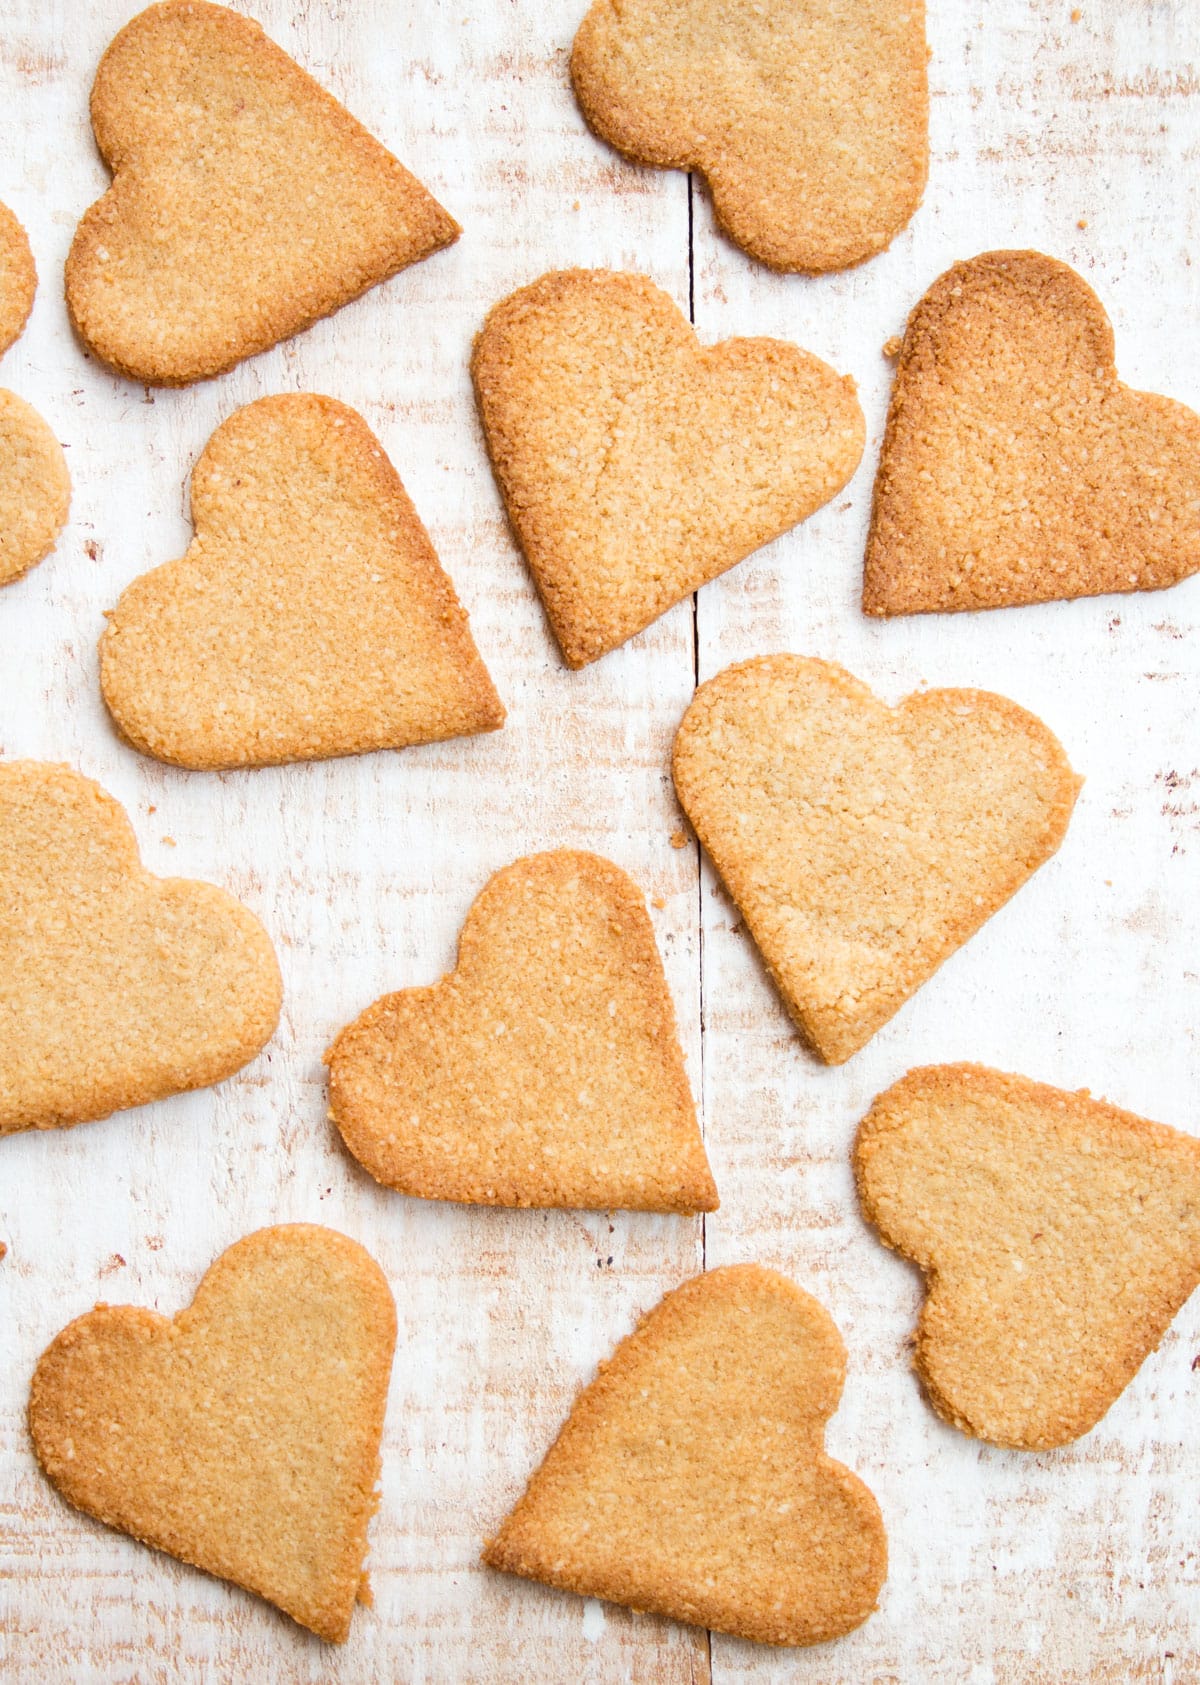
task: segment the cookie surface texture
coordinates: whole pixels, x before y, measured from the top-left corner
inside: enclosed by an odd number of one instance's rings
[[[844,669],[822,661],[781,654],[733,665],[699,688],[676,734],[672,771],[680,803],[736,903],[797,1027],[821,1060],[838,1064],[860,1049],[922,983],[1056,851],[1066,830],[1079,785],[1056,738],[1038,719],[1002,696],[975,690],[918,691],[891,709]]]
[[[68,1325],[42,1354],[32,1379],[29,1422],[38,1461],[55,1487],[75,1507],[173,1556],[257,1593],[327,1641],[344,1641],[359,1592],[380,1466],[379,1452],[396,1331],[395,1307],[385,1277],[365,1249],[328,1228],[296,1224],[258,1230],[223,1253],[205,1275],[190,1306],[172,1319],[139,1307],[102,1305]]]
[[[456,969],[433,987],[408,989],[381,998],[339,1035],[329,1052],[331,1116],[350,1150],[377,1180],[412,1196],[487,1204],[692,1212],[716,1209],[718,1203],[689,1090],[670,996],[640,890],[619,868],[595,855],[564,850],[523,858],[493,876],[473,905],[461,932]]]
[[[28,238],[21,223],[7,206],[0,202],[0,354],[6,351],[20,335],[28,319],[35,297],[37,281],[36,269]]]
[[[137,15],[114,39],[100,63],[91,98],[92,123],[100,153],[113,174],[112,186],[81,219],[66,265],[66,293],[72,321],[86,346],[117,371],[140,382],[177,385],[212,376],[298,332],[379,282],[458,238],[459,227],[411,174],[251,20],[203,0],[168,0]]]
[[[471,367],[489,452],[511,521],[568,666],[579,667],[623,643],[681,599],[820,508],[849,480],[860,458],[866,433],[853,382],[790,343],[766,339],[733,339],[705,348],[670,297],[640,275],[576,270],[550,273],[495,305],[476,341]]]
[[[1128,1384],[1200,1280],[1200,1141],[1096,1100],[974,1065],[917,1068],[876,1099],[859,1131],[854,1166],[864,1210],[886,1244],[917,1263],[926,1275],[927,1296],[918,1327],[914,1364],[937,1413],[966,1433],[1017,1449],[1039,1450],[1064,1444],[1091,1430]]]
[[[757,259],[779,270],[816,272],[852,266],[882,250],[909,220],[920,202],[928,169],[928,93],[924,0],[596,0],[576,35],[570,66],[576,93],[589,124],[604,139],[640,163],[702,171],[710,184],[717,219],[731,238]]]
[[[282,984],[273,948],[259,921],[231,895],[207,882],[156,878],[142,868],[133,832],[122,808],[97,785],[65,766],[17,761],[0,764],[0,1021],[0,1133],[81,1123],[172,1094],[216,1083],[253,1059],[276,1029]]]
[[[64,452],[56,437],[33,407],[8,390],[0,390],[0,586],[21,577],[51,551],[68,517],[71,487]]]
[[[1200,416],[1171,399],[1131,390],[1117,378],[1111,325],[1097,296],[1071,268],[1034,251],[1001,251],[957,264],[934,283],[913,311],[903,338],[876,482],[864,572],[863,611],[876,616],[983,609],[1171,586],[1200,568]]]
[[[195,537],[185,556],[136,579],[121,596],[101,641],[101,687],[122,735],[145,754],[193,769],[256,766],[411,745],[498,728],[505,714],[471,637],[465,613],[395,470],[360,415],[331,399],[304,393],[265,398],[234,413],[214,434],[197,463],[191,487]]]
[[[779,1274],[756,1265],[736,1265],[699,1275],[665,1297],[621,1344],[582,1394],[525,1493],[484,1551],[485,1564],[566,1589],[773,1645],[807,1645],[835,1638],[858,1626],[874,1609],[887,1567],[886,1539],[878,1505],[863,1481],[824,1453],[825,1423],[837,1407],[845,1377],[845,1350],[835,1325],[820,1305]]]

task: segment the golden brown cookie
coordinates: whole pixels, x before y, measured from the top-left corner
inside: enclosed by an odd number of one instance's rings
[[[840,490],[858,466],[866,433],[853,382],[790,343],[766,339],[733,339],[705,348],[669,296],[640,275],[576,270],[548,274],[495,305],[476,341],[471,367],[489,452],[513,526],[568,666],[579,667],[623,643],[681,599],[814,512]]]
[[[231,895],[205,882],[156,878],[141,867],[134,834],[122,808],[97,785],[66,766],[16,760],[0,764],[0,1053],[0,1133],[73,1124],[105,1117],[111,1112],[218,1082],[254,1058],[275,1030],[281,1003],[281,981],[272,945],[258,920]]]
[[[100,673],[104,698],[123,735],[145,754],[195,769],[254,766],[405,746],[499,728],[506,715],[473,642],[463,610],[403,485],[375,436],[355,411],[326,397],[293,394],[262,399],[234,413],[211,437],[192,475],[192,509],[196,535],[185,556],[136,579],[121,596],[100,643]]]
[[[958,263],[935,282],[913,311],[903,338],[876,483],[864,573],[863,608],[870,616],[981,609],[1170,586],[1200,568],[1200,416],[1168,398],[1131,390],[1116,377],[1112,328],[1096,295],[1070,267],[1034,251],[1001,251]]]
[[[563,850],[520,859],[491,878],[473,905],[461,933],[456,969],[433,987],[407,989],[381,998],[340,1034],[329,1051],[331,1115],[352,1153],[378,1181],[413,1196],[487,1204],[692,1212],[717,1209],[718,1201],[692,1104],[667,985],[641,894],[625,872],[593,854]]]
[[[927,1294],[916,1337],[915,1365],[937,1413],[962,1431],[1007,1447],[1035,1450],[1062,1445],[1091,1430],[1125,1388],[1200,1280],[1200,1141],[1098,1101],[972,1064],[916,1068],[876,1099],[859,1131],[854,1165],[864,1210],[886,1243],[925,1271]]]
[[[33,407],[8,390],[0,390],[0,586],[23,576],[52,550],[69,512],[71,486],[64,453],[54,434]]]
[[[101,1305],[67,1325],[42,1355],[32,1378],[29,1421],[35,1452],[49,1480],[72,1505],[154,1547],[256,1593],[329,1642],[345,1641],[362,1583],[368,1524],[376,1506],[382,1432],[396,1331],[395,1305],[383,1273],[362,1246],[327,1228],[298,1224],[258,1230],[224,1252],[204,1275],[191,1305],[172,1319],[139,1307]]]
[[[1003,697],[974,689],[916,692],[891,709],[844,669],[819,660],[779,654],[733,665],[699,688],[676,734],[672,769],[679,800],[743,917],[796,1025],[819,1058],[836,1065],[856,1053],[922,983],[1056,851],[1066,830],[1079,786],[1058,741],[1040,720]]]
[[[596,0],[576,35],[570,66],[576,93],[589,124],[601,137],[640,163],[702,171],[711,186],[716,217],[730,237],[758,260],[784,271],[827,271],[859,263],[885,248],[918,208],[928,169],[928,94],[923,0]]]
[[[525,1493],[484,1551],[485,1564],[586,1596],[595,1596],[764,1643],[797,1647],[836,1638],[858,1626],[873,1610],[886,1573],[886,1539],[878,1505],[863,1481],[824,1452],[824,1429],[843,1392],[845,1349],[834,1323],[818,1302],[773,1271],[752,1264],[721,1268],[694,1278],[664,1298],[620,1345],[582,1394]]]
[[[20,335],[28,319],[34,300],[37,282],[36,268],[26,232],[16,217],[6,205],[0,203],[0,354],[7,350]]]
[[[372,286],[457,239],[459,226],[408,171],[250,19],[203,0],[168,0],[137,15],[118,33],[100,62],[90,108],[97,145],[114,178],[107,193],[85,212],[65,267],[67,300],[73,323],[88,348],[121,373],[147,383],[179,385],[214,375],[311,325]]]

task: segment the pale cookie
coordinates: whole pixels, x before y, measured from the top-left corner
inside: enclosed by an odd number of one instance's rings
[[[596,0],[576,35],[570,66],[576,93],[589,124],[601,137],[638,162],[702,172],[709,182],[718,223],[750,255],[779,270],[818,272],[854,265],[884,249],[915,212],[924,190],[928,166],[928,93],[923,0]]]
[[[475,343],[472,371],[489,453],[513,525],[568,666],[579,667],[623,643],[675,603],[814,512],[846,484],[860,460],[866,432],[853,381],[787,341],[736,338],[705,348],[670,297],[640,275],[576,270],[548,274],[495,305]]]
[[[6,351],[20,335],[28,319],[33,304],[37,282],[36,268],[27,236],[20,222],[8,207],[0,202],[0,354]]]
[[[112,186],[80,221],[65,269],[70,316],[85,345],[119,372],[144,383],[179,385],[210,377],[300,331],[376,284],[456,239],[460,228],[415,178],[249,18],[203,0],[168,0],[137,15],[113,40],[100,63],[91,98],[92,123],[100,153],[113,174]]]
[[[159,1550],[257,1593],[327,1641],[344,1642],[364,1581],[368,1525],[376,1507],[382,1432],[396,1332],[395,1308],[386,1278],[362,1246],[327,1228],[299,1224],[260,1229],[224,1252],[204,1275],[191,1305],[172,1319],[139,1307],[99,1305],[64,1328],[39,1359],[31,1385],[29,1424],[37,1459],[54,1486],[75,1507]]]
[[[483,1553],[486,1565],[574,1591],[773,1645],[809,1645],[842,1636],[871,1615],[887,1570],[886,1537],[876,1500],[860,1479],[824,1452],[824,1430],[842,1395],[846,1352],[835,1325],[821,1306],[782,1275],[756,1265],[738,1265],[697,1276],[664,1298],[620,1345],[582,1394],[527,1490]]]
[[[1200,568],[1200,416],[1171,399],[1129,389],[1116,376],[1112,328],[1096,295],[1070,267],[1034,251],[991,252],[954,266],[931,286],[909,319],[902,344],[876,482],[864,573],[863,608],[870,616],[972,610],[1170,586]]]
[[[19,760],[0,764],[0,1055],[0,1135],[30,1128],[52,1128],[106,1117],[108,1113],[221,1081],[255,1057],[276,1028],[281,1002],[281,978],[272,945],[258,920],[228,893],[204,882],[156,878],[141,867],[135,837],[123,809],[97,785],[66,766]]]
[[[134,580],[112,611],[99,650],[103,696],[122,734],[143,753],[196,769],[256,766],[404,746],[497,729],[506,715],[470,635],[467,618],[400,479],[371,430],[356,412],[330,398],[295,394],[262,399],[234,413],[209,440],[192,477],[192,510],[196,535],[186,555]]]
[[[51,551],[68,517],[71,489],[64,451],[55,436],[33,407],[8,390],[0,390],[0,587],[22,576]]]
[[[964,1432],[1012,1448],[1036,1450],[1065,1444],[1090,1430],[1117,1399],[1200,1281],[1200,1141],[1090,1098],[970,1064],[915,1069],[877,1099],[860,1128],[854,1164],[864,1210],[886,1244],[916,1262],[926,1275],[927,1294],[916,1336],[915,1365],[936,1412]]]
[[[899,1007],[1059,848],[1080,786],[1057,739],[1038,719],[1002,696],[972,689],[916,692],[891,709],[840,666],[792,655],[776,655],[733,665],[699,688],[675,736],[673,775],[680,802],[735,902],[797,1027],[821,1060],[837,1065],[859,1050]]]
[[[593,854],[562,850],[521,859],[493,876],[474,903],[461,932],[456,969],[436,985],[385,995],[340,1034],[329,1051],[331,1115],[351,1152],[378,1181],[413,1196],[487,1204],[692,1212],[717,1209],[718,1199],[696,1120],[665,977],[641,894],[623,871]]]

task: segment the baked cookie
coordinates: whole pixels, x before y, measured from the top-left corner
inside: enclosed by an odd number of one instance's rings
[[[327,397],[295,394],[265,398],[235,412],[211,437],[192,475],[192,510],[196,535],[185,556],[135,579],[110,613],[99,651],[103,696],[122,734],[141,752],[193,769],[255,766],[403,746],[496,729],[506,716],[470,635],[467,619],[415,509],[377,439],[357,412]]]
[[[639,163],[702,171],[711,187],[716,217],[729,236],[754,257],[778,270],[818,272],[854,265],[884,249],[917,210],[928,170],[928,98],[924,0],[629,0],[596,0],[578,30],[571,59],[572,78],[584,116],[600,136]]]
[[[863,1481],[824,1452],[824,1429],[842,1394],[846,1349],[824,1308],[783,1276],[756,1265],[738,1265],[697,1276],[664,1298],[620,1345],[579,1399],[527,1490],[483,1553],[485,1564],[586,1596],[594,1596],[764,1643],[797,1647],[836,1638],[856,1627],[873,1611],[886,1573],[886,1539],[878,1505]]]
[[[178,1092],[215,1084],[257,1055],[277,1026],[282,984],[272,945],[258,920],[231,895],[205,882],[156,878],[140,866],[135,836],[122,808],[96,784],[65,766],[18,760],[0,764],[0,1012],[0,1134],[81,1123]]]
[[[98,149],[113,174],[112,186],[81,220],[66,265],[66,295],[71,318],[86,347],[119,372],[141,382],[178,386],[211,376],[311,325],[372,286],[458,238],[459,226],[411,174],[250,19],[203,0],[167,0],[138,14],[117,34],[100,63],[90,102]]]
[[[191,1305],[172,1319],[139,1307],[101,1305],[69,1324],[42,1354],[32,1379],[28,1421],[37,1458],[51,1483],[76,1507],[156,1548],[258,1594],[327,1641],[344,1642],[363,1583],[368,1524],[377,1504],[380,1446],[396,1332],[395,1306],[384,1274],[363,1247],[328,1228],[298,1224],[261,1229],[224,1251],[204,1276]]]
[[[486,1204],[691,1212],[715,1210],[718,1203],[684,1069],[671,1000],[642,896],[630,878],[613,864],[592,854],[563,850],[523,858],[493,876],[473,905],[461,932],[456,969],[436,985],[385,995],[340,1034],[329,1051],[331,1115],[351,1152],[379,1182],[414,1196]]]
[[[1062,1445],[1091,1430],[1128,1384],[1200,1280],[1200,1141],[1090,1098],[969,1064],[917,1068],[876,1099],[859,1131],[854,1165],[864,1211],[886,1243],[924,1270],[928,1295],[916,1335],[915,1364],[936,1412],[965,1433],[1012,1448],[1034,1450]]]
[[[680,802],[740,911],[797,1027],[820,1059],[836,1065],[858,1051],[920,985],[1059,848],[1080,786],[1057,740],[1041,721],[1005,698],[975,689],[918,691],[890,709],[842,667],[793,655],[775,655],[733,665],[699,688],[674,740],[673,775]]]
[[[54,434],[33,407],[8,390],[0,390],[0,587],[22,576],[52,550],[69,512],[71,487],[64,452]]]
[[[1112,328],[1096,295],[1070,267],[1034,251],[1001,251],[958,263],[935,282],[911,314],[901,348],[877,477],[864,572],[863,611],[878,616],[991,608],[1170,586],[1200,568],[1200,416],[1171,399],[1127,389],[1116,376]]]
[[[20,222],[6,205],[0,202],[0,354],[6,351],[20,335],[28,319],[34,300],[37,282],[36,268],[27,236]]]
[[[705,348],[670,297],[641,275],[576,270],[548,274],[495,305],[475,343],[472,372],[489,452],[512,524],[569,667],[579,667],[620,645],[675,603],[814,512],[842,488],[859,463],[866,432],[853,381],[790,343],[766,339],[733,339]]]

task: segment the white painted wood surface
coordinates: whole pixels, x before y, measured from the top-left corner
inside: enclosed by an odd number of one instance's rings
[[[817,280],[771,276],[718,236],[699,184],[692,201],[695,318],[702,337],[764,333],[793,338],[857,377],[872,439],[860,473],[832,507],[590,670],[565,673],[505,524],[482,450],[465,368],[471,336],[492,301],[550,266],[636,267],[689,302],[689,189],[685,176],[628,166],[589,135],[568,91],[565,57],[585,0],[257,0],[252,13],[418,173],[465,225],[463,240],[294,341],[199,389],[148,395],[86,360],[67,327],[60,272],[77,216],[105,185],[85,105],[96,60],[131,9],[126,0],[0,0],[0,193],[29,229],[42,280],[32,321],[0,379],[39,407],[69,449],[73,518],[52,559],[0,595],[0,753],[71,760],[126,803],[151,869],[223,882],[259,912],[278,943],[287,990],[282,1027],[265,1056],[224,1086],[95,1124],[0,1145],[0,1678],[18,1681],[796,1681],[808,1685],[1055,1685],[1200,1677],[1196,1517],[1200,1510],[1200,1302],[1192,1304],[1102,1425],[1073,1449],[1029,1457],[979,1446],[934,1419],[906,1366],[918,1280],[866,1230],[854,1203],[847,1149],[869,1099],[914,1063],[969,1057],[1098,1094],[1186,1129],[1200,1127],[1200,970],[1195,939],[1200,832],[1200,588],[959,618],[866,623],[856,607],[871,481],[890,373],[879,351],[929,281],[953,259],[1001,245],[1033,245],[1076,264],[1113,314],[1121,373],[1134,384],[1199,403],[1200,12],[1187,0],[1077,0],[996,0],[982,8],[930,0],[933,167],[923,209],[890,251],[860,270]],[[893,700],[920,683],[995,687],[1045,717],[1088,780],[1063,850],[848,1068],[828,1072],[803,1053],[729,905],[692,848],[676,851],[667,751],[694,682],[737,658],[782,648],[839,659]],[[501,735],[395,755],[219,777],[166,770],[117,743],[98,698],[95,647],[104,611],[132,577],[186,545],[186,476],[214,426],[238,405],[271,391],[310,389],[354,403],[378,431],[433,535],[510,713]],[[328,1222],[366,1243],[392,1280],[401,1325],[370,1563],[376,1600],[338,1652],[309,1639],[266,1606],[69,1512],[36,1474],[23,1423],[28,1374],[46,1340],[98,1298],[178,1310],[215,1254],[254,1226],[294,1218]],[[659,1294],[705,1261],[759,1258],[788,1272],[832,1310],[850,1348],[849,1382],[828,1441],[877,1491],[890,1534],[891,1569],[880,1612],[849,1640],[808,1653],[774,1653],[483,1573],[476,1555],[554,1433],[578,1385]],[[723,1204],[709,1220],[501,1212],[414,1203],[378,1190],[339,1148],[326,1120],[320,1054],[335,1030],[382,990],[434,980],[452,961],[458,924],[488,873],[519,854],[563,842],[594,848],[622,863],[663,907],[652,908]]]

